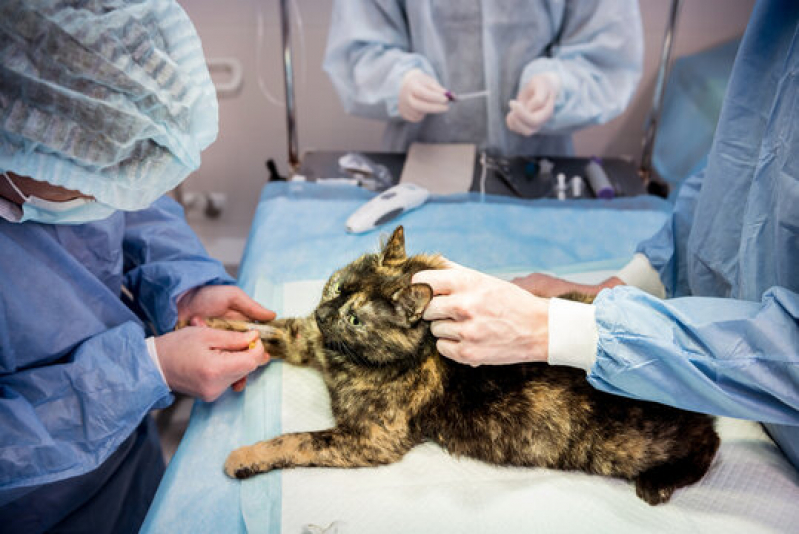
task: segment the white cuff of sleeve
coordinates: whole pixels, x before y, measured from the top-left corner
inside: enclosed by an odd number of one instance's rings
[[[595,307],[589,304],[556,298],[551,298],[549,306],[549,323],[548,363],[552,365],[563,365],[580,368],[588,371],[595,362],[598,342],[598,335],[595,316]]]
[[[155,343],[155,337],[149,337],[145,340],[147,348],[149,354],[160,374],[165,383],[167,383],[159,360]]]
[[[665,287],[661,282],[659,274],[652,266],[646,256],[640,253],[636,253],[631,261],[615,275],[626,284],[640,289],[652,295],[662,299],[666,297]]]

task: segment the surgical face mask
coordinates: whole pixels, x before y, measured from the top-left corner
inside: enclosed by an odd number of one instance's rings
[[[33,221],[48,224],[81,224],[104,219],[113,214],[116,210],[109,206],[100,203],[93,199],[79,198],[67,201],[51,201],[31,195],[24,195],[5,172],[1,174],[9,184],[24,201],[22,205],[22,215],[17,222]]]

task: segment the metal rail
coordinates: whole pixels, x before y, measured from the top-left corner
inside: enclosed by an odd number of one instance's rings
[[[293,65],[290,34],[289,5],[291,0],[280,0],[280,14],[283,54],[285,102],[288,149],[288,159],[291,175],[295,172],[299,166],[298,143],[296,125],[296,107],[294,91],[294,82]]]
[[[665,88],[671,69],[671,56],[679,11],[683,0],[672,0],[669,19],[666,27],[658,72],[653,96],[652,107],[647,118],[644,134],[641,162],[639,169],[639,174],[643,180],[644,186],[648,188],[657,181],[657,177],[653,177],[652,158],[658,127],[662,111],[663,99]]]

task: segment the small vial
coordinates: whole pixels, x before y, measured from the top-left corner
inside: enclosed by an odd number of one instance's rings
[[[556,195],[559,200],[565,200],[566,196],[567,186],[566,177],[564,173],[558,173],[556,177],[557,182],[556,183]]]
[[[598,158],[592,157],[585,169],[587,179],[593,190],[597,198],[606,199],[611,199],[615,196],[615,192],[607,176],[602,167]]]
[[[570,181],[572,196],[578,198],[582,196],[583,188],[584,183],[582,177],[578,175],[574,175]]]

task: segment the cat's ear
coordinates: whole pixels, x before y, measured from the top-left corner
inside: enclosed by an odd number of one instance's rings
[[[406,259],[404,236],[404,231],[403,226],[399,225],[394,231],[384,246],[380,254],[380,266],[397,266],[402,264]]]
[[[396,305],[404,311],[409,323],[414,324],[420,320],[427,305],[433,297],[433,291],[430,285],[423,283],[416,283],[395,292],[392,298]]]

